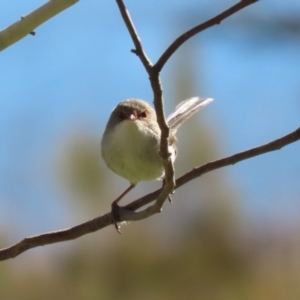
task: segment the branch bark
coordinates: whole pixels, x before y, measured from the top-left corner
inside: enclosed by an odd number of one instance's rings
[[[104,215],[91,220],[68,229],[52,232],[26,238],[13,246],[0,250],[0,261],[13,258],[30,249],[41,246],[75,239],[80,237],[86,234],[94,232],[112,224],[111,221],[110,212]],[[297,130],[285,136],[266,144],[214,161],[193,169],[181,177],[176,180],[176,187],[178,188],[190,181],[206,173],[226,166],[231,165],[256,156],[280,149],[299,140],[300,140],[300,126]],[[130,221],[137,221],[145,218],[147,209],[141,212],[136,212],[134,211],[150,203],[156,199],[161,192],[162,188],[134,201],[123,208],[121,212],[123,220]]]
[[[34,31],[34,29],[48,20],[61,12],[79,1],[80,0],[51,0],[47,2],[47,3],[25,16],[20,17],[20,20],[5,29],[0,31],[0,51],[1,51],[13,44]]]

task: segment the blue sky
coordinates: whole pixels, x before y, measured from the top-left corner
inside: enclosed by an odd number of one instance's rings
[[[46,212],[42,216],[43,222],[54,225],[57,218],[64,218],[67,208],[47,171],[54,155],[58,151],[60,142],[75,128],[82,127],[101,137],[106,122],[113,107],[121,100],[130,97],[137,97],[150,101],[152,94],[146,74],[140,62],[130,51],[132,44],[114,1],[93,1],[80,2],[38,28],[35,36],[29,36],[1,52],[0,126],[0,223],[5,227],[14,218],[27,225],[17,227],[29,230],[35,226],[29,222],[30,216]],[[268,142],[292,131],[299,127],[300,103],[300,52],[299,34],[279,29],[278,17],[300,16],[300,3],[292,0],[282,1],[276,0],[258,2],[196,37],[176,53],[162,72],[167,109],[169,113],[174,102],[167,102],[173,95],[171,81],[176,62],[192,44],[195,49],[193,53],[195,82],[200,84],[186,98],[196,95],[214,97],[215,101],[204,113],[207,121],[217,128],[222,148],[218,151],[222,157]],[[287,220],[298,216],[300,209],[300,142],[278,151],[246,161],[229,168],[228,173],[231,181],[236,183],[243,192],[243,203],[254,218],[266,218]],[[134,1],[126,1],[149,57],[154,62],[168,45],[183,31],[211,17],[232,5],[234,1],[152,1],[145,3]],[[16,0],[12,3],[0,0],[1,7],[5,7],[0,19],[0,25],[3,29],[44,2]],[[264,25],[256,24],[253,20],[260,20]],[[48,227],[42,224],[41,230]]]

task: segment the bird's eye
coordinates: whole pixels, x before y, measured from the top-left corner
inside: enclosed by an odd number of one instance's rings
[[[140,113],[140,118],[146,118],[147,117],[149,112],[146,110]]]

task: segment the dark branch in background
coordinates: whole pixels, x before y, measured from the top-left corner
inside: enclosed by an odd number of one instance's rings
[[[71,228],[64,230],[42,234],[37,236],[29,237],[10,247],[0,250],[0,260],[4,260],[15,257],[31,248],[75,239],[86,234],[94,232],[112,224],[111,221],[110,212],[106,214]],[[297,130],[283,137],[261,146],[244,151],[225,158],[220,159],[206,164],[194,169],[177,179],[176,184],[177,188],[198,177],[213,170],[237,163],[244,160],[266,153],[280,149],[290,144],[300,140],[300,126]],[[130,221],[139,220],[144,218],[143,212],[133,212],[136,210],[154,201],[162,190],[160,189],[129,204],[123,208],[124,212],[123,216],[125,220]]]

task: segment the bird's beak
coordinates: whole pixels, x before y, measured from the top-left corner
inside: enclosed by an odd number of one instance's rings
[[[136,118],[135,114],[133,113],[132,113],[128,116],[128,120],[135,120]]]

